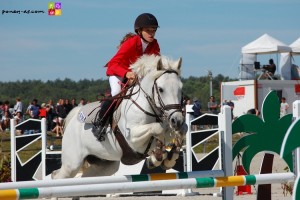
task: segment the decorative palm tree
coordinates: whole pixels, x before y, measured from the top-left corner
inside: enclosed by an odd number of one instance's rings
[[[288,130],[283,141],[282,147],[280,153],[281,157],[286,157],[286,156],[291,154],[296,148],[300,147],[300,133],[299,135],[300,129],[300,118],[299,118],[295,121],[294,121]],[[293,195],[293,199],[300,199],[300,176],[298,173],[297,176],[294,186]]]
[[[264,151],[270,151],[275,153],[280,154],[281,145],[285,135],[288,129],[292,122],[292,114],[288,114],[280,118],[280,102],[278,97],[275,91],[270,91],[266,97],[263,102],[262,109],[262,119],[257,116],[249,114],[242,115],[233,122],[232,127],[232,133],[234,134],[242,132],[249,133],[237,141],[233,147],[233,159],[244,149],[242,156],[242,164],[248,174],[249,172],[250,165],[254,156],[258,153]],[[292,172],[293,167],[292,162],[292,153],[288,153],[283,156],[283,158],[288,165]]]

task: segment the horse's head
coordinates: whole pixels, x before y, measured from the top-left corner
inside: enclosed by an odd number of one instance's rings
[[[148,100],[150,107],[153,107],[154,109],[150,111],[156,115],[158,119],[163,120],[168,120],[169,124],[172,129],[179,130],[184,122],[184,117],[182,113],[181,97],[182,93],[182,83],[180,79],[180,71],[182,60],[181,58],[176,61],[173,61],[165,57],[150,55],[152,56],[146,55],[140,58],[135,64],[131,66],[132,70],[141,78],[142,78],[141,83],[142,88],[148,96]]]

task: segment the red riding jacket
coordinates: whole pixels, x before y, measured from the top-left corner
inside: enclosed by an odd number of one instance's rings
[[[126,73],[130,71],[129,66],[134,63],[135,63],[138,58],[144,54],[148,54],[150,55],[154,54],[156,55],[160,55],[160,50],[159,45],[156,39],[153,42],[149,43],[143,54],[142,45],[142,44],[140,36],[136,35],[128,39],[123,43],[118,51],[115,55],[107,64],[107,70],[106,72],[107,76],[114,76],[125,77]]]

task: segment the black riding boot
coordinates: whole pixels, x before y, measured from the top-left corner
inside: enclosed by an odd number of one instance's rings
[[[102,102],[101,107],[96,116],[96,119],[93,125],[92,131],[94,135],[99,141],[103,141],[105,139],[103,135],[104,135],[106,131],[106,127],[107,121],[110,117],[113,112],[114,108],[113,105],[108,111],[108,109],[112,103],[112,100],[106,100]]]

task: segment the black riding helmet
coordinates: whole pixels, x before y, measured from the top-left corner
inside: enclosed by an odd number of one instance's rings
[[[154,15],[153,15],[149,13],[144,13],[140,15],[136,18],[135,22],[134,27],[135,32],[138,34],[138,30],[142,28],[153,27],[157,27],[155,28],[159,27],[158,22]]]

